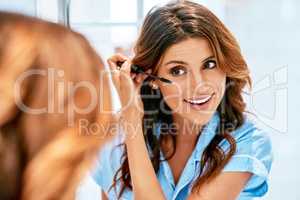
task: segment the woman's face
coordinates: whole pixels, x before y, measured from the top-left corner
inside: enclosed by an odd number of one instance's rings
[[[203,125],[207,123],[218,106],[224,94],[226,79],[226,75],[218,66],[212,50],[208,41],[202,38],[189,38],[172,46],[164,53],[158,69],[158,76],[163,77],[172,81],[172,84],[165,83],[158,81],[153,82],[158,85],[162,93],[164,100],[171,109],[173,113],[194,123]]]

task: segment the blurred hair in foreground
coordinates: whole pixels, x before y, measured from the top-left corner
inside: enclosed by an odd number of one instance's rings
[[[91,163],[100,146],[108,139],[102,132],[97,135],[81,134],[79,128],[80,120],[84,119],[90,124],[98,122],[103,126],[109,125],[111,118],[110,114],[104,114],[99,111],[100,103],[103,109],[110,108],[110,98],[107,78],[100,79],[99,74],[105,69],[102,61],[84,37],[60,25],[13,13],[0,12],[0,142],[0,199],[73,199],[75,190],[78,183]],[[96,96],[84,87],[68,87],[84,81],[95,87]],[[20,108],[19,104],[35,110],[46,108],[42,113],[34,114]],[[61,75],[52,76],[54,83],[61,83],[50,86],[49,77],[51,70]],[[96,102],[88,112],[81,112],[92,102]],[[18,80],[27,73],[31,73],[18,85]],[[16,86],[19,86],[19,97],[16,99]],[[70,117],[72,117],[73,122],[70,126]],[[72,110],[76,104],[77,111]]]

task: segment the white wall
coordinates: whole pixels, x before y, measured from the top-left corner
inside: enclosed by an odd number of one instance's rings
[[[300,144],[300,140],[298,116],[300,109],[299,95],[300,73],[299,63],[300,41],[300,24],[299,20],[300,16],[300,1],[296,0],[227,0],[225,10],[225,22],[236,36],[239,41],[252,73],[252,77],[254,81],[254,93],[248,100],[252,99],[248,106],[250,110],[256,113],[258,117],[258,121],[269,133],[273,141],[274,153],[275,158],[270,179],[270,190],[268,194],[264,199],[273,200],[279,200],[284,199],[295,200],[300,199],[300,192],[298,188],[300,183],[300,175],[298,171],[300,167],[300,156],[298,148]]]
[[[36,3],[35,5],[35,0],[21,0],[23,1],[17,0],[0,0],[0,10],[6,10],[15,12],[19,12],[34,16],[35,16],[36,8],[35,9]]]

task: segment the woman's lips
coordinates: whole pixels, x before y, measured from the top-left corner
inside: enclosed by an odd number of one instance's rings
[[[203,95],[201,96],[188,99],[184,99],[185,102],[193,104],[201,104],[205,103],[211,99],[214,94],[213,92],[211,95]]]
[[[201,95],[201,96],[188,99],[184,99],[185,102],[191,105],[191,107],[197,110],[202,110],[206,108],[209,104],[210,100],[212,99],[215,94],[215,93],[210,94],[212,95]]]

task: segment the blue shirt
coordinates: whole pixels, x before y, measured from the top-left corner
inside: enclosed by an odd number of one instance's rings
[[[271,141],[267,134],[257,127],[245,116],[245,121],[242,126],[230,133],[236,139],[237,150],[230,161],[223,169],[224,172],[250,172],[253,174],[240,194],[238,200],[249,200],[255,197],[262,197],[268,190],[268,175],[270,171],[273,158],[271,148]],[[196,144],[195,148],[187,162],[177,184],[175,185],[171,169],[167,161],[161,162],[157,177],[159,181],[166,198],[169,200],[182,200],[187,198],[191,191],[193,181],[201,174],[200,169],[200,160],[204,150],[216,134],[216,130],[220,120],[218,112],[215,112],[210,120],[203,130]],[[120,184],[118,182],[116,190],[112,189],[109,191],[110,186],[113,182],[114,175],[121,165],[122,147],[115,147],[124,141],[121,133],[120,135],[104,146],[99,154],[95,168],[91,174],[95,181],[107,195],[109,199],[117,199],[117,194],[120,188]],[[130,200],[133,199],[133,193],[129,190],[125,190],[123,194],[122,199]],[[220,144],[221,148],[226,151],[230,144],[224,140]],[[163,159],[163,153],[159,154]]]

